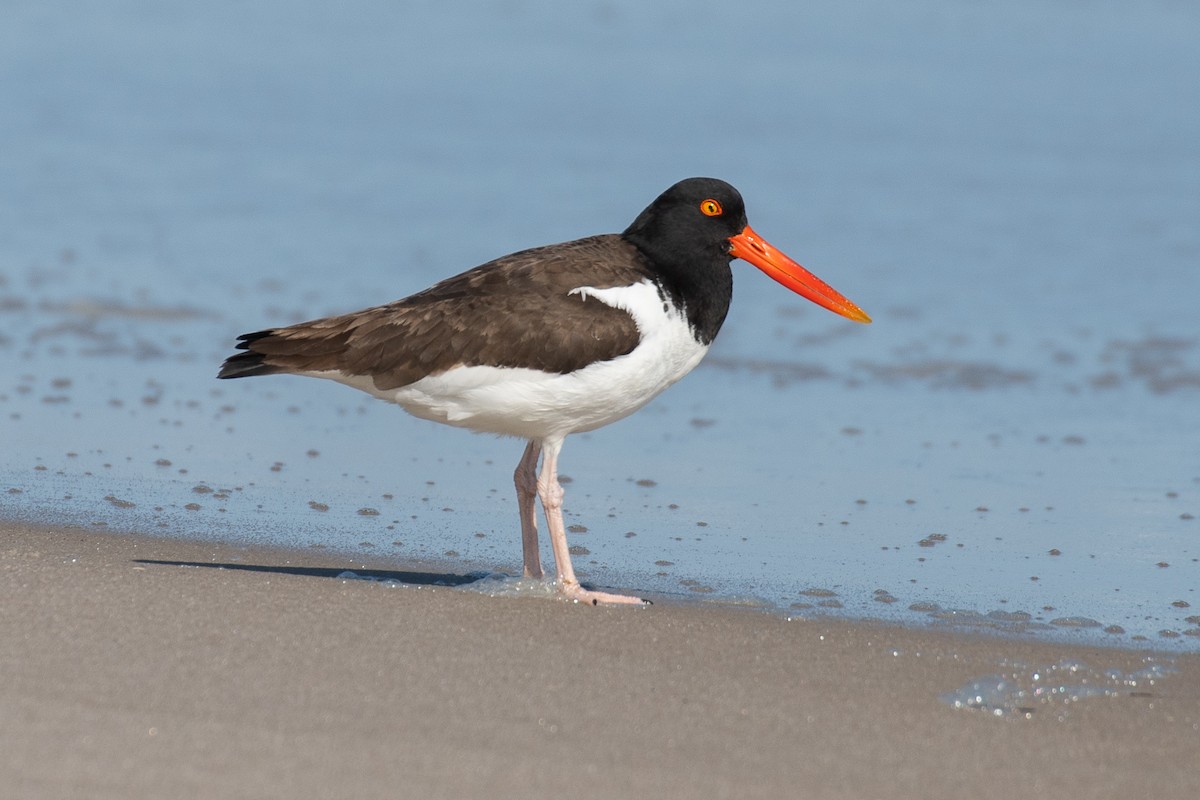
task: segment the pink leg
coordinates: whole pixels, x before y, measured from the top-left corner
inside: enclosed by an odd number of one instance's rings
[[[647,602],[639,598],[584,589],[576,578],[571,561],[562,512],[562,503],[564,492],[557,478],[557,459],[563,443],[562,437],[542,441],[543,457],[542,468],[537,480],[537,491],[543,505],[557,569],[558,590],[568,600],[596,605],[600,603],[641,604]]]
[[[524,577],[539,578],[544,577],[539,554],[536,512],[537,480],[537,464],[541,448],[540,443],[530,440],[514,473],[514,481],[516,488],[521,526],[524,567],[523,571]]]

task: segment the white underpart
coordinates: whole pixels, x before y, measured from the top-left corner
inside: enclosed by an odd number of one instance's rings
[[[601,289],[580,286],[571,293],[629,312],[636,324],[642,339],[633,352],[607,361],[594,363],[569,374],[554,374],[532,369],[482,366],[461,366],[396,389],[378,390],[369,376],[349,376],[333,370],[306,374],[336,380],[387,401],[397,403],[417,417],[474,430],[541,440],[598,428],[635,412],[694,368],[709,349],[694,338],[683,313],[664,301],[655,285],[645,281],[631,286]]]

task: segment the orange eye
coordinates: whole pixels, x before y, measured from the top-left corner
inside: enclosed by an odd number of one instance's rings
[[[721,204],[714,199],[706,199],[700,203],[700,210],[707,216],[718,216],[722,214],[723,210]]]

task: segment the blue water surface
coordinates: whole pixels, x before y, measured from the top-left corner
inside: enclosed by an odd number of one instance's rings
[[[0,43],[0,516],[197,538],[327,548],[331,560],[359,557],[432,562],[450,571],[520,571],[520,552],[511,478],[521,444],[438,427],[334,384],[288,377],[219,383],[213,377],[237,333],[385,302],[508,251],[622,228],[665,187],[690,174],[722,176],[742,189],[754,228],[863,306],[877,322],[857,327],[804,302],[738,262],[735,306],[707,362],[639,415],[568,442],[562,460],[577,568],[591,581],[665,597],[758,604],[794,615],[835,614],[1049,632],[1105,643],[1200,648],[1200,98],[1200,10],[1190,3],[762,3],[504,2],[470,4],[359,2],[128,3],[6,4]]]

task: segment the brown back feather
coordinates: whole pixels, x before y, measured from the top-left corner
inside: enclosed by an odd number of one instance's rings
[[[626,312],[570,292],[580,287],[607,288],[634,284],[650,277],[640,252],[616,235],[603,235],[509,255],[443,281],[415,295],[386,305],[243,336],[238,347],[247,351],[226,360],[221,377],[288,372],[340,371],[352,375],[372,375],[379,390],[398,388],[461,364],[524,367],[565,374],[595,361],[609,360],[632,351],[640,338],[634,321]]]

